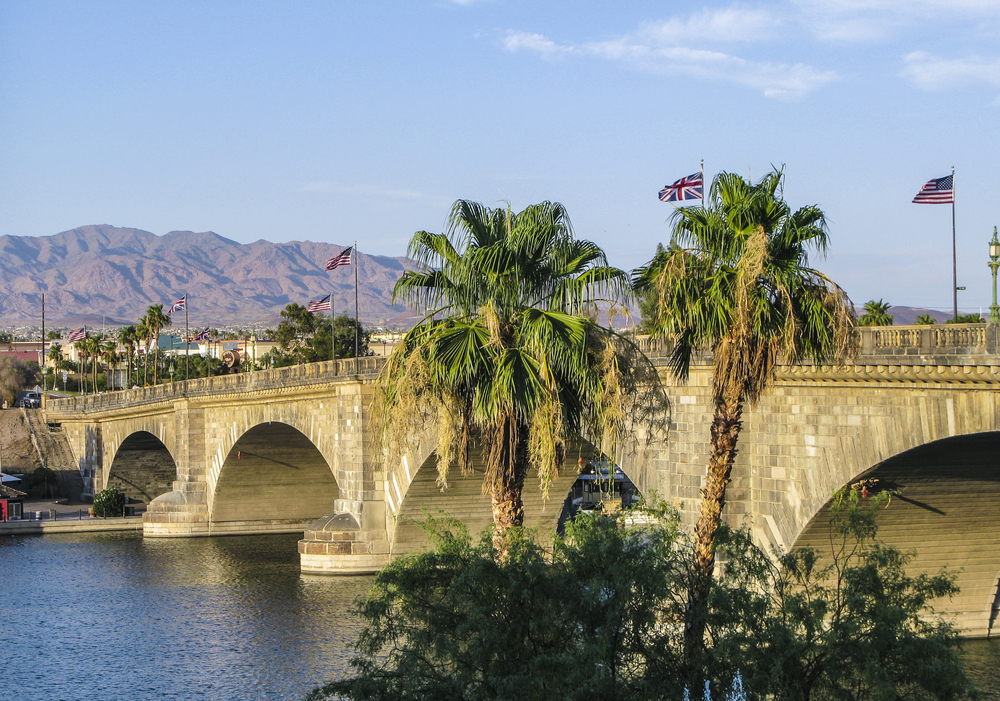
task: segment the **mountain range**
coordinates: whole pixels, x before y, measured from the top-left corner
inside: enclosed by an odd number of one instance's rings
[[[164,304],[164,312],[186,292],[191,326],[274,325],[287,303],[306,304],[333,292],[335,311],[354,313],[355,271],[358,279],[358,305],[363,323],[376,325],[409,326],[414,315],[390,301],[391,288],[409,264],[406,258],[359,254],[346,266],[326,272],[325,261],[347,248],[341,245],[303,241],[273,243],[262,240],[244,245],[211,232],[173,231],[162,236],[138,229],[91,224],[50,236],[0,236],[0,325],[40,325],[43,293],[47,327],[102,324],[117,325],[135,323],[151,304]]]

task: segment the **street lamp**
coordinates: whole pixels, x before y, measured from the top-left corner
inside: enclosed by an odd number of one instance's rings
[[[993,298],[988,319],[989,323],[1000,323],[1000,307],[997,302],[997,271],[1000,266],[1000,241],[997,236],[997,228],[995,225],[993,238],[989,244],[989,251],[991,262],[987,264],[991,268],[993,281]]]

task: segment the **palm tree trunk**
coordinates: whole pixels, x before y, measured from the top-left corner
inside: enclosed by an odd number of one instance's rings
[[[693,664],[703,650],[708,600],[712,582],[715,563],[715,533],[721,522],[721,515],[725,502],[726,491],[737,452],[737,443],[741,427],[742,401],[717,399],[711,429],[711,452],[699,518],[695,530],[694,559],[691,585],[688,597],[687,618],[685,628],[685,657],[689,672],[694,669]]]
[[[487,484],[491,493],[494,522],[494,546],[500,558],[505,558],[507,553],[507,536],[510,529],[523,525],[524,515],[522,496],[525,479],[528,469],[528,430],[526,426],[520,426],[514,417],[505,417],[487,440]]]

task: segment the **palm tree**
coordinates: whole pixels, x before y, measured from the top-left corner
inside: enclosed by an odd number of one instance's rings
[[[865,313],[857,319],[858,326],[889,326],[893,325],[893,317],[888,313],[891,305],[880,299],[877,302],[873,300],[865,303],[864,308]]]
[[[922,314],[917,316],[914,323],[917,325],[931,325],[936,324],[936,319],[932,316],[928,314]]]
[[[53,343],[50,347],[48,354],[48,358],[53,362],[53,392],[56,388],[56,378],[59,368],[59,364],[64,358],[61,345],[57,343]]]
[[[93,380],[93,391],[97,394],[97,388],[98,364],[101,356],[102,344],[102,337],[95,335],[87,337],[84,341],[87,354],[91,360],[91,369]]]
[[[715,538],[736,453],[744,406],[755,404],[769,388],[777,365],[805,358],[821,361],[854,351],[853,308],[845,293],[824,275],[808,266],[807,249],[825,252],[827,239],[824,213],[814,205],[793,212],[781,196],[782,172],[775,170],[754,184],[733,173],[720,173],[713,183],[705,206],[677,208],[672,217],[673,243],[678,243],[632,274],[637,293],[655,292],[660,302],[652,334],[675,341],[670,365],[677,378],[686,378],[695,349],[711,349],[714,414],[711,430],[711,452],[696,531],[695,556],[685,640],[689,662],[704,646],[705,610],[715,562]]]
[[[601,452],[613,456],[630,420],[651,417],[667,402],[651,365],[632,343],[593,321],[594,304],[601,298],[620,300],[629,292],[626,273],[608,266],[604,252],[592,242],[574,239],[570,223],[562,204],[543,202],[515,214],[509,208],[493,209],[461,199],[454,204],[445,234],[417,232],[411,240],[408,256],[426,268],[404,273],[394,288],[393,299],[406,300],[426,314],[422,321],[409,331],[379,376],[382,445],[395,457],[407,451],[427,418],[436,424],[439,483],[446,485],[450,466],[456,461],[464,470],[471,468],[471,444],[481,444],[486,466],[483,490],[491,494],[498,555],[505,556],[507,530],[523,524],[522,489],[530,466],[537,469],[544,491],[564,462],[567,441],[585,433]]]
[[[158,343],[160,330],[171,325],[171,318],[163,312],[163,304],[149,306],[143,320],[147,329],[148,337],[153,345],[154,351],[153,384],[157,384],[158,379]]]
[[[107,379],[107,387],[109,391],[114,389],[114,384],[113,379],[120,357],[117,352],[117,341],[115,337],[109,336],[104,339],[101,345],[100,355],[105,364],[107,371],[106,375]]]
[[[127,375],[128,379],[126,389],[133,383],[133,363],[135,356],[136,347],[139,341],[139,337],[136,325],[129,325],[119,329],[118,341],[125,349],[127,368]]]

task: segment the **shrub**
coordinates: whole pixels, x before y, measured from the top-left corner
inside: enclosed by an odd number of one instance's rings
[[[497,557],[489,532],[474,542],[460,523],[434,518],[426,523],[435,545],[432,550],[398,559],[383,569],[366,597],[356,607],[365,625],[356,643],[353,676],[314,690],[308,699],[552,699],[676,700],[697,697],[702,689],[733,689],[729,696],[794,701],[813,699],[956,699],[972,691],[957,659],[955,632],[948,623],[926,621],[929,600],[956,592],[952,579],[944,574],[909,577],[903,572],[908,556],[875,540],[874,510],[880,501],[870,498],[863,507],[855,494],[843,493],[835,513],[835,547],[822,555],[810,550],[795,551],[775,562],[753,544],[748,532],[723,529],[717,546],[724,569],[710,596],[705,650],[699,659],[684,660],[683,643],[692,556],[690,537],[670,510],[658,505],[637,525],[629,514],[584,514],[568,525],[566,535],[547,550],[527,531],[516,531],[506,558]]]
[[[114,487],[110,487],[103,490],[94,498],[93,507],[93,512],[95,516],[104,517],[121,517],[126,503],[126,496]]]

